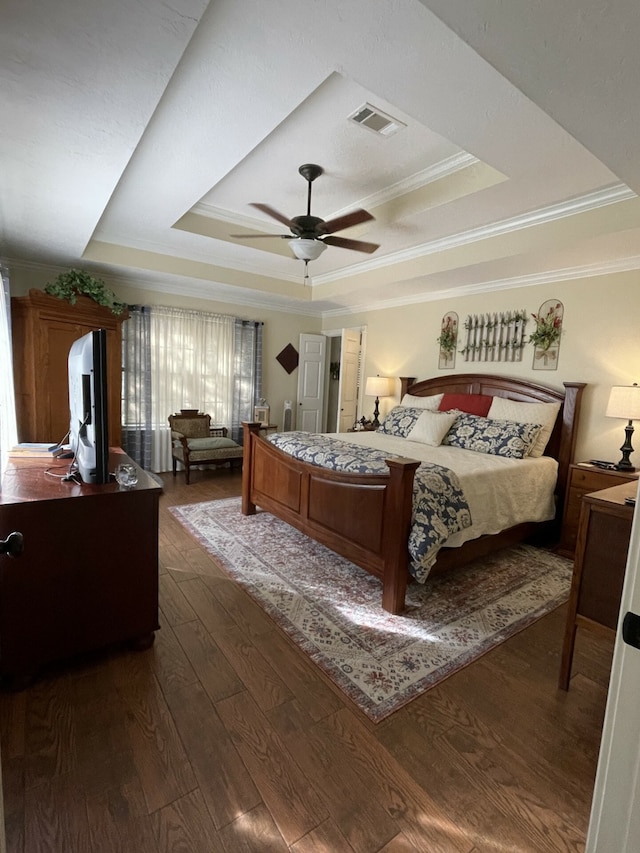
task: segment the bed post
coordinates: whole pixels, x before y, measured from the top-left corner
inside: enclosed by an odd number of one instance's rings
[[[415,382],[415,377],[411,377],[402,376],[400,379],[401,384],[400,401],[407,392],[408,387]]]
[[[243,515],[253,515],[256,511],[256,505],[251,502],[252,458],[253,446],[252,434],[258,435],[261,424],[258,422],[243,422],[243,458],[242,481],[242,499],[241,510]]]
[[[382,608],[393,614],[400,614],[404,608],[406,588],[408,580],[408,549],[407,545],[411,526],[413,495],[413,483],[415,472],[420,465],[420,461],[404,458],[393,458],[387,460],[390,476],[385,505],[385,530],[384,535],[386,542],[384,558]]]
[[[565,390],[565,398],[562,410],[562,421],[560,441],[557,457],[558,461],[558,473],[557,492],[559,504],[556,515],[556,522],[560,522],[564,512],[564,502],[570,464],[573,463],[582,396],[586,383],[576,382],[563,382]]]

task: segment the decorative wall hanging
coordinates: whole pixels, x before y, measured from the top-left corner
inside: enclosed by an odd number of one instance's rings
[[[456,312],[447,312],[442,319],[441,327],[441,331],[437,341],[440,346],[438,368],[443,369],[447,368],[451,369],[455,367],[456,351],[458,336],[458,316]]]
[[[542,304],[537,314],[531,314],[537,326],[529,338],[529,342],[534,344],[533,369],[550,370],[557,370],[559,356],[564,308],[562,303],[555,299],[549,299]]]
[[[278,361],[288,374],[291,374],[294,369],[298,366],[299,358],[299,354],[293,345],[290,343],[276,356],[276,360]]]
[[[526,324],[528,319],[525,311],[512,311],[504,313],[468,316],[465,322],[466,338],[465,345],[460,351],[464,356],[466,361],[491,361],[514,362],[521,361],[525,340],[524,334]]]

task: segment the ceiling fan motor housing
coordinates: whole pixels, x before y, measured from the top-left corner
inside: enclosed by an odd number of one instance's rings
[[[317,227],[324,224],[324,220],[318,217],[307,215],[294,216],[291,220],[291,232],[296,236],[311,239],[315,238],[323,232]]]

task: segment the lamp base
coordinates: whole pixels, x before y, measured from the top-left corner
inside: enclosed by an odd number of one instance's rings
[[[631,472],[636,471],[630,461],[630,454],[634,451],[631,443],[631,439],[634,429],[631,419],[628,423],[625,429],[625,440],[620,449],[622,453],[622,459],[616,464],[616,469]]]
[[[377,396],[375,400],[374,414],[372,422],[372,426],[376,429],[380,426],[379,418],[379,399]]]

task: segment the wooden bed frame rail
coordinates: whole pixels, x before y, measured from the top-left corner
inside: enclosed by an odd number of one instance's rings
[[[389,473],[376,475],[353,474],[333,471],[296,460],[279,450],[259,435],[260,423],[244,423],[244,438],[242,512],[246,515],[254,514],[257,506],[280,518],[381,579],[383,586],[383,608],[397,614],[403,607],[408,575],[407,543],[410,530],[414,472],[420,464],[416,459],[388,459]]]
[[[244,423],[242,513],[252,515],[258,507],[280,518],[382,580],[382,607],[395,615],[403,611],[407,584],[410,580],[407,542],[411,523],[414,473],[420,463],[410,459],[387,459],[388,474],[357,474],[334,471],[294,459],[278,449],[259,434],[260,423]],[[565,393],[518,380],[474,374],[445,376],[415,384],[411,378],[403,376],[401,397],[406,393],[422,396],[443,392],[491,394],[525,402],[559,402],[563,404],[545,454],[558,459],[557,508],[555,524],[559,526],[569,466],[573,457],[583,383],[565,383]],[[456,548],[443,549],[432,571],[466,564],[476,557],[521,541],[542,525],[521,525],[493,536],[481,536]]]

